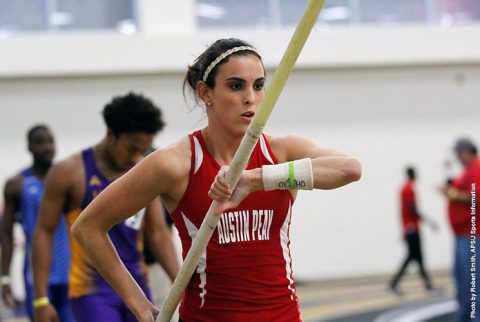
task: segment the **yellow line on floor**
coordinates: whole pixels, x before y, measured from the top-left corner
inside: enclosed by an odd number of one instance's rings
[[[305,301],[325,299],[350,294],[357,292],[364,292],[364,293],[376,291],[386,290],[388,286],[387,281],[381,283],[378,282],[370,285],[361,284],[334,286],[323,287],[320,283],[313,286],[307,286],[297,288],[297,293],[300,299]],[[401,283],[401,289],[411,288],[416,286],[423,287],[423,284],[419,281],[412,279],[407,279]],[[439,277],[434,280],[436,286],[443,286],[451,284],[451,277]]]

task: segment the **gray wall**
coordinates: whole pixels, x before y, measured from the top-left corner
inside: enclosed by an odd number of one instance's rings
[[[452,240],[446,219],[445,204],[436,189],[445,179],[447,172],[443,164],[451,154],[451,147],[457,136],[468,135],[480,144],[480,110],[477,105],[480,100],[480,60],[474,58],[472,47],[452,49],[439,35],[430,38],[438,40],[429,59],[427,41],[413,37],[406,38],[382,36],[383,43],[375,43],[379,31],[358,40],[358,30],[353,30],[347,38],[344,33],[322,35],[304,51],[298,68],[291,76],[265,131],[273,135],[294,134],[304,135],[322,146],[334,148],[357,157],[363,164],[363,176],[360,182],[338,190],[301,192],[295,205],[291,234],[294,271],[299,279],[381,273],[389,273],[399,265],[404,253],[398,210],[398,190],[403,178],[404,165],[415,164],[419,170],[418,195],[420,209],[440,224],[440,230],[435,233],[425,227],[423,239],[428,268],[450,268]],[[26,39],[18,39],[9,43],[0,42],[0,107],[2,114],[0,130],[0,182],[4,181],[21,167],[30,164],[25,145],[25,132],[33,123],[46,122],[55,130],[58,143],[58,159],[100,140],[105,132],[100,115],[103,105],[114,95],[133,90],[149,95],[163,108],[168,126],[155,142],[158,147],[165,146],[192,131],[205,125],[201,111],[188,112],[181,91],[184,66],[210,42],[218,36],[207,35],[179,44],[172,39],[152,44],[138,39],[128,40],[129,50],[123,59],[116,40],[106,45],[90,46],[81,39],[64,43],[48,42],[50,48],[29,46]],[[254,43],[260,44],[270,74],[290,36],[254,35]],[[467,34],[480,35],[479,28]],[[451,34],[452,39],[460,43],[456,34]],[[76,43],[75,51],[66,50]],[[140,50],[136,61],[135,47]]]
[[[336,276],[390,272],[398,263],[403,253],[398,214],[398,189],[403,177],[403,167],[408,164],[417,165],[419,172],[418,196],[420,208],[442,226],[436,234],[425,228],[424,240],[428,267],[445,268],[450,265],[451,240],[445,214],[445,204],[434,188],[442,183],[446,175],[443,163],[455,138],[461,135],[468,135],[476,139],[480,138],[480,110],[475,106],[480,99],[480,65],[427,67],[350,69],[333,70],[317,69],[299,70],[293,74],[265,131],[275,135],[292,133],[304,135],[322,146],[331,147],[357,157],[363,163],[363,178],[359,183],[334,191],[301,192],[296,202],[292,230],[294,265],[298,278]],[[149,95],[163,108],[168,127],[156,140],[157,147],[164,146],[193,130],[204,125],[200,111],[188,113],[180,89],[182,74],[118,77],[78,77],[1,80],[0,106],[4,112],[0,129],[1,164],[0,175],[3,181],[21,166],[28,164],[28,155],[25,150],[24,133],[31,124],[42,121],[51,125],[57,136],[60,158],[98,141],[103,135],[105,130],[99,114],[103,105],[114,94],[121,94],[132,89]]]

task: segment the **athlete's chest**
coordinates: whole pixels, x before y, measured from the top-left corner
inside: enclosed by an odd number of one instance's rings
[[[43,184],[36,182],[28,182],[28,180],[24,180],[26,181],[23,188],[22,195],[23,199],[28,202],[35,202],[33,201],[38,200],[42,198],[44,187],[43,189]]]
[[[82,208],[87,205],[97,197],[110,183],[99,175],[94,174],[84,175],[86,174],[81,174],[72,178],[70,186],[66,194],[66,199],[67,211]]]

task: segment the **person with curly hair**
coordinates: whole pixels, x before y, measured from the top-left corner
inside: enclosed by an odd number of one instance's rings
[[[164,128],[161,110],[149,99],[140,94],[130,93],[115,98],[103,108],[103,117],[107,128],[105,137],[97,144],[71,156],[53,166],[46,179],[45,193],[41,205],[37,228],[34,236],[33,257],[35,297],[35,322],[49,322],[58,321],[57,313],[47,297],[47,280],[52,254],[51,244],[53,233],[63,213],[66,214],[67,224],[71,227],[83,209],[97,197],[100,192],[123,175],[142,159],[151,146],[155,135]],[[142,253],[143,228],[152,233],[149,239],[155,256],[165,269],[172,281],[178,270],[178,263],[170,231],[166,224],[159,199],[153,197],[149,204],[108,230],[112,245],[118,251],[118,258],[124,267],[140,286],[147,297],[151,299],[147,279],[147,272]],[[70,239],[72,259],[70,270],[69,294],[73,311],[77,322],[105,321],[112,322],[123,322],[136,321],[134,317],[117,294],[102,276],[103,271],[97,271],[76,240]]]

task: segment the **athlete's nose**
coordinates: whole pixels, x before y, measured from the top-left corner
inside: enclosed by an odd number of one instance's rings
[[[252,89],[247,89],[246,92],[244,100],[244,104],[247,105],[253,104],[255,101],[255,91]]]

